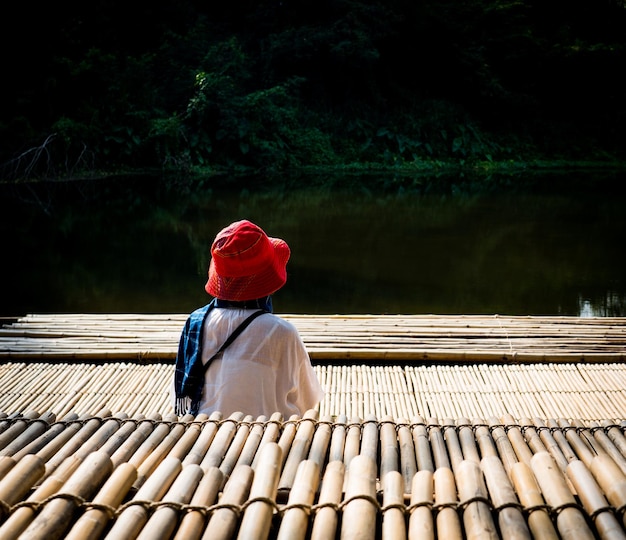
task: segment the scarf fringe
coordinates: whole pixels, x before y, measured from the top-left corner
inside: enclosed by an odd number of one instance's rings
[[[180,417],[188,414],[193,414],[195,417],[195,413],[192,412],[194,408],[194,404],[191,398],[187,396],[180,397],[176,397],[175,404],[175,414]],[[196,413],[197,411],[198,404],[195,404]]]

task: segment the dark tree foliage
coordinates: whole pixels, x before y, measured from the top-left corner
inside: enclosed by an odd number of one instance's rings
[[[135,4],[103,0],[85,3],[14,4],[14,17],[4,19],[4,89],[0,120],[0,159],[2,178],[69,177],[95,171],[154,168],[188,171],[197,167],[265,170],[316,165],[409,165],[435,160],[480,161],[546,159],[624,159],[626,92],[621,79],[626,60],[626,10],[623,0],[420,0],[388,0],[379,3],[354,0],[279,0],[208,2],[189,0]]]

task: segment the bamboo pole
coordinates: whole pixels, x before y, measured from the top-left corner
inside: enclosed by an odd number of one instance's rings
[[[320,474],[321,474],[326,461],[326,458],[331,439],[332,427],[331,429],[332,417],[325,415],[317,425],[311,444],[307,459],[317,463]]]
[[[576,430],[577,434],[589,449],[593,458],[593,456],[606,452],[595,438],[594,435],[595,428],[591,429],[591,425],[587,425],[579,419],[572,419],[572,425]],[[597,426],[597,423],[591,423],[596,426]]]
[[[62,471],[54,472],[40,484],[26,500],[29,503],[35,505],[42,502],[57,492],[79,466],[82,460],[69,456],[66,461],[72,465],[65,467]],[[34,517],[35,511],[29,506],[21,506],[11,513],[0,527],[0,538],[10,540],[18,537],[21,533],[31,522]]]
[[[38,419],[40,416],[38,412],[33,410],[29,410],[21,417],[24,418],[15,421],[4,431],[0,435],[0,450],[2,450],[10,443],[18,438],[30,425],[30,421]],[[6,454],[0,454],[1,455],[8,455]]]
[[[280,436],[280,424],[283,418],[281,413],[276,412],[271,415],[269,420],[265,425],[263,434],[257,450],[252,461],[251,466],[254,470],[256,468],[261,451],[264,445],[268,443],[274,443],[278,441]]]
[[[418,472],[413,476],[412,480],[410,504],[413,508],[410,513],[408,525],[408,540],[434,540],[435,534],[432,510],[434,489],[434,474],[428,470],[423,470]]]
[[[488,424],[483,420],[479,418],[475,418],[472,422],[474,429],[475,445],[476,443],[481,457],[492,456],[497,456],[498,453],[495,441],[494,441]],[[478,463],[480,463],[480,457],[478,457]]]
[[[445,441],[445,449],[442,449],[442,453],[446,453],[446,459],[449,459],[453,471],[455,471],[455,473],[459,463],[464,459],[461,441],[454,422],[451,418],[447,418],[442,421],[443,430],[443,434]],[[467,419],[462,418],[458,420],[458,424],[465,424],[465,427],[459,428],[463,435],[465,442],[470,435],[473,440],[473,434],[470,428],[467,428]]]
[[[615,446],[613,442],[608,436],[604,429],[599,429],[600,427],[598,423],[592,423],[593,433],[594,438],[605,452],[610,456],[618,467],[619,467],[623,474],[626,474],[626,459],[619,449]]]
[[[208,418],[206,414],[201,414],[188,421],[187,422],[185,417],[180,421],[185,423],[186,425],[182,426],[184,430],[181,436],[175,442],[168,454],[181,460],[181,462],[185,460],[188,454],[195,445],[200,435],[200,429],[199,424]],[[171,436],[175,439],[178,434],[172,432]]]
[[[278,440],[277,443],[281,449],[281,470],[283,468],[295,437],[299,424],[300,418],[296,415],[292,415],[287,422],[283,423],[282,427],[282,431]]]
[[[7,456],[0,456],[0,480],[14,467],[17,462],[15,458]]]
[[[531,535],[521,512],[517,506],[519,502],[504,466],[500,459],[494,455],[488,455],[482,458],[480,466],[483,473],[488,490],[491,496],[491,500],[497,511],[499,530],[501,535],[508,539],[531,540]]]
[[[347,429],[346,431],[347,417],[344,413],[335,418],[332,427],[332,431],[329,451],[328,462],[343,461],[344,457],[344,451],[346,443],[346,439]]]
[[[608,420],[601,420],[601,425],[605,428],[607,435],[612,442],[619,451],[622,456],[626,456],[626,438],[623,433],[621,429]],[[623,424],[620,428],[624,429]]]
[[[65,540],[90,540],[94,538],[99,538],[113,516],[109,515],[105,508],[117,509],[129,491],[137,475],[136,468],[128,463],[124,463],[114,470],[93,500],[93,504],[101,506],[87,509],[77,520],[65,537]]]
[[[407,533],[404,512],[404,480],[400,472],[392,470],[382,477],[383,493],[382,538],[386,540],[405,540]]]
[[[89,499],[100,487],[112,470],[112,466],[109,456],[105,453],[96,451],[87,456],[75,473],[71,476],[58,493],[59,497],[47,502],[41,511],[24,531],[21,537],[36,540],[42,539],[55,540],[63,537],[70,524],[71,519],[81,499]]]
[[[372,415],[368,415],[365,419],[362,428],[362,436],[360,454],[368,457],[375,463],[378,457],[379,428],[376,416]]]
[[[219,501],[221,508],[214,510],[207,524],[202,540],[226,540],[232,538],[238,525],[239,510],[249,494],[254,475],[254,469],[246,465],[242,465],[236,467],[224,487],[224,491]],[[179,532],[175,540],[186,540],[188,539]],[[266,446],[271,448],[271,445],[277,443],[268,443]],[[265,454],[265,446],[261,453]],[[269,448],[269,452],[273,451]]]
[[[179,459],[172,457],[166,457],[158,466],[154,472],[146,481],[137,492],[130,502],[136,503],[130,505],[123,509],[105,537],[108,540],[130,540],[136,538],[148,519],[148,511],[144,502],[160,501],[182,470],[182,465]]]
[[[250,424],[254,418],[250,415],[244,417],[238,426],[231,442],[223,457],[222,461],[219,466],[219,468],[226,478],[229,476],[237,463],[250,432]]]
[[[494,540],[498,539],[498,535],[487,500],[488,496],[479,464],[472,460],[465,460],[458,464],[458,474],[455,474],[457,481],[461,503],[465,505],[463,516],[464,529],[467,540],[488,539]]]
[[[583,539],[591,539],[595,537],[587,524],[584,516],[575,506],[576,502],[566,482],[563,474],[551,455],[546,452],[541,452],[534,455],[531,461],[531,468],[540,487],[547,504],[560,510],[557,515],[557,529],[562,537],[574,540]]]
[[[170,506],[165,505],[157,508],[150,517],[137,537],[138,540],[150,540],[156,538],[171,538],[178,524],[178,513],[176,509]],[[189,503],[194,492],[197,488],[204,474],[203,470],[199,465],[191,464],[183,468],[181,472],[163,498],[163,502],[172,503],[185,504]]]
[[[23,432],[18,435],[16,434],[13,440],[9,439],[6,445],[0,441],[0,446],[4,446],[0,452],[0,456],[13,456],[19,451],[38,437],[45,432],[56,419],[56,415],[50,411],[29,422]],[[8,436],[7,433],[3,434]]]
[[[401,418],[397,427],[397,432],[400,455],[400,469],[404,482],[405,488],[410,495],[412,487],[412,479],[417,471],[417,465],[415,448],[413,442],[413,438],[406,419]]]
[[[513,417],[509,414],[505,414],[503,417],[503,422],[506,426],[506,434],[515,453],[516,458],[530,467],[530,460],[533,455],[526,442],[520,427]],[[511,455],[511,459],[507,458],[504,466],[508,465],[512,468],[515,461]]]
[[[361,442],[362,425],[360,419],[357,417],[352,417],[347,432],[344,450],[344,464],[346,468],[346,472],[348,470],[352,459],[359,453]],[[343,481],[347,481],[346,477]]]
[[[159,422],[157,426],[153,428],[149,431],[147,436],[136,449],[129,458],[129,462],[135,466],[139,470],[145,460],[149,458],[155,450],[162,442],[170,432],[170,422],[177,422],[177,418],[174,414],[164,417],[164,422]],[[118,451],[122,449],[121,446]],[[113,457],[115,459],[115,453]]]
[[[266,416],[262,415],[257,418],[250,429],[248,430],[248,434],[241,452],[231,470],[238,465],[251,465],[258,450],[264,434],[264,427],[267,423],[268,420]]]
[[[132,490],[139,490],[160,464],[167,456],[177,459],[179,461],[183,461],[178,457],[170,454],[170,452],[175,446],[178,441],[185,432],[185,428],[184,424],[178,423],[171,427],[169,432],[158,445],[142,462],[137,468],[137,478],[133,486]]]
[[[548,451],[541,438],[537,430],[529,418],[525,418],[520,419],[520,425],[523,425],[522,431],[524,438],[533,454],[541,452],[546,452]],[[530,460],[528,464],[530,467]]]
[[[559,448],[568,464],[569,463],[574,460],[578,459],[576,453],[570,444],[566,436],[556,420],[552,419],[548,419],[546,423],[559,447]]]
[[[474,419],[473,423],[475,431],[475,438],[480,451],[480,455],[484,457],[489,456],[497,456],[498,454],[495,443],[492,437],[491,432],[487,424],[481,419]],[[480,463],[480,457],[478,462]]]
[[[523,462],[518,462],[512,465],[511,472],[511,480],[519,497],[521,504],[527,509],[535,509],[528,514],[527,520],[529,528],[535,540],[558,540],[559,536],[555,529],[549,514],[544,508],[545,502],[543,498],[539,487],[531,469],[530,464]]]
[[[259,466],[255,473],[250,492],[250,501],[243,514],[237,538],[241,540],[252,538],[262,540],[267,538],[270,530],[280,473],[281,454],[282,450],[278,444],[270,443],[262,449],[263,454],[259,461]]]
[[[361,540],[374,539],[376,535],[376,520],[377,516],[376,493],[376,463],[368,455],[360,454],[352,459],[348,473],[346,497],[346,503],[343,510],[343,516],[340,534],[341,540]]]
[[[432,450],[435,470],[442,467],[446,467],[451,469],[451,463],[446,449],[446,445],[440,428],[435,418],[431,418],[427,421],[429,426],[428,433]]]
[[[588,467],[595,454],[595,452],[583,438],[578,434],[576,429],[565,419],[559,419],[558,423],[564,432],[566,439],[576,456],[576,458],[581,460]]]
[[[605,454],[600,454],[594,457],[590,465],[591,472],[603,491],[609,501],[615,508],[622,509],[626,508],[626,476],[621,470],[611,457]],[[626,513],[622,512],[621,516],[623,525],[626,527]]]
[[[518,460],[517,456],[510,439],[508,438],[507,433],[504,428],[500,423],[497,418],[492,417],[488,420],[490,428],[490,432],[497,450],[497,454],[500,458],[510,480],[510,472],[512,467]]]
[[[236,433],[238,423],[244,419],[244,414],[240,412],[233,412],[227,419],[222,422],[205,455],[200,464],[205,471],[212,467],[219,467],[226,452]]]
[[[535,418],[533,420],[535,424],[539,429],[539,435],[541,440],[545,446],[546,449],[552,457],[563,473],[567,466],[568,461],[562,451],[560,446],[553,435],[552,431],[546,424],[543,419]]]
[[[598,533],[603,540],[626,540],[626,533],[615,516],[608,507],[608,503],[595,479],[583,462],[578,459],[569,463],[566,474],[578,493],[583,506],[589,515],[594,517],[593,522]]]
[[[428,438],[428,433],[424,419],[420,416],[412,418],[412,433],[416,456],[417,470],[427,470],[434,472],[435,468],[431,451],[431,447]]]
[[[70,422],[72,422],[78,418],[77,414],[73,413],[62,419],[62,422],[55,423],[50,426],[36,438],[19,450],[13,454],[13,458],[18,461],[27,454],[35,454],[42,450],[48,443],[60,435],[67,427]]]
[[[183,461],[183,466],[190,464],[200,464],[212,442],[219,428],[219,423],[223,417],[222,413],[218,412],[213,412],[209,417],[207,421],[203,422],[200,433],[194,445],[188,452]]]
[[[380,434],[380,479],[384,479],[388,472],[395,471],[399,472],[399,456],[395,426],[393,419],[389,416],[384,416],[379,426]]]
[[[111,456],[119,449],[137,428],[137,423],[144,419],[146,417],[141,416],[130,421],[124,421],[117,431],[112,434],[101,447],[102,451]]]
[[[216,467],[211,467],[203,476],[192,496],[190,503],[191,508],[209,507],[215,503],[221,488],[225,482],[224,477],[220,470]],[[193,509],[186,512],[182,518],[174,536],[174,540],[199,540],[203,532],[206,520],[203,511]]]
[[[43,480],[47,479],[62,463],[66,462],[67,458],[75,457],[80,451],[81,455],[85,455],[85,449],[93,451],[97,450],[96,445],[86,446],[88,441],[99,432],[98,443],[102,442],[119,426],[115,420],[103,421],[103,416],[106,411],[101,411],[100,415],[87,420],[80,428],[73,437],[48,460],[46,464],[46,470],[42,479]],[[107,425],[104,431],[99,431],[106,423]],[[110,414],[105,415],[110,417]]]
[[[311,540],[326,540],[336,537],[337,527],[339,519],[337,508],[341,501],[343,489],[345,466],[343,461],[335,460],[328,463],[323,478],[320,490],[319,503],[320,507],[314,515],[311,533]]]
[[[279,491],[291,489],[299,464],[308,454],[316,428],[317,411],[311,409],[305,413],[299,424],[291,447],[288,451],[278,486]],[[285,448],[281,450],[285,453]]]
[[[456,484],[454,474],[450,468],[443,467],[436,470],[433,475],[435,504],[437,505],[436,524],[437,536],[439,540],[462,540],[463,534],[460,518],[456,510],[458,504]]]
[[[67,455],[59,467],[55,466],[49,468],[50,462],[46,463],[46,470],[41,477],[42,481],[40,484],[28,498],[29,503],[36,504],[55,494],[77,469],[88,455],[89,450],[98,448],[102,444],[104,436],[108,433],[108,429],[96,431],[99,424],[99,418],[84,424],[82,429],[77,432],[78,436],[73,438],[70,446],[74,453],[70,453],[64,446],[65,453],[57,452],[54,457]],[[0,528],[0,537],[12,538],[17,535],[29,525],[33,518],[34,511],[29,505],[19,508],[11,514]],[[99,433],[98,437],[94,436],[94,432]],[[83,446],[77,446],[80,441]]]
[[[487,448],[488,445],[492,445],[493,443],[489,434],[488,429],[486,429],[484,420],[475,418],[470,422],[469,419],[461,417],[456,422],[458,426],[459,439],[463,454],[463,459],[474,461],[479,464],[480,462],[480,452],[486,452],[492,454],[492,448]]]
[[[287,507],[283,514],[277,536],[277,540],[305,540],[308,527],[308,517],[309,513],[307,509],[312,505],[319,484],[320,472],[320,465],[315,460],[304,460],[299,465],[289,497]]]
[[[45,465],[42,459],[36,455],[25,455],[0,481],[0,499],[6,506],[11,506],[19,502],[42,476],[45,470]]]
[[[155,437],[155,431],[163,432],[163,437],[168,429],[165,425],[159,426],[155,429],[153,423],[161,420],[161,415],[150,415],[147,419],[140,422],[132,433],[115,451],[111,456],[111,460],[115,469],[121,464],[133,459],[130,463],[136,468],[140,465],[143,458],[148,453],[142,453],[141,450],[149,437]]]

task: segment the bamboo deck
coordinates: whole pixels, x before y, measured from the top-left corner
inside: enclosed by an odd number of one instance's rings
[[[313,316],[282,315],[298,327],[327,395],[318,410],[323,415],[415,417],[420,416],[442,418],[499,416],[504,410],[516,417],[575,418],[587,421],[622,418],[626,409],[626,318],[560,318],[479,316]],[[53,410],[61,417],[71,412],[92,414],[104,405],[129,414],[171,413],[168,392],[180,331],[187,315],[37,315],[26,316],[0,328],[0,411]]]
[[[394,315],[382,316],[332,316],[280,315],[295,325],[301,334],[313,361],[365,361],[387,362],[410,361],[531,362],[626,361],[626,318],[535,317]],[[52,359],[170,360],[175,357],[179,336],[187,315],[95,315],[91,314],[49,315],[36,314],[24,317],[0,329],[0,359],[35,359],[41,357]]]
[[[178,418],[172,414],[167,395],[179,333],[186,316],[145,316],[40,315],[26,317],[0,328],[0,539],[214,539],[223,538],[334,539],[591,538],[626,539],[626,320],[516,317],[323,317],[289,316],[303,336],[327,395],[318,408],[296,418],[205,415]]]

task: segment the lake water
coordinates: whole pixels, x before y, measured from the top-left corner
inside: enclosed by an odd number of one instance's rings
[[[0,229],[2,245],[0,317],[37,312],[83,312],[186,313],[209,300],[203,289],[212,241],[219,228],[244,217],[261,225],[268,234],[286,239],[292,250],[287,285],[273,297],[276,313],[390,313],[626,316],[626,215],[621,186],[626,182],[624,174],[600,174],[555,174],[512,179],[418,178],[313,177],[284,180],[280,185],[241,179],[217,188],[208,179],[201,188],[188,189],[179,183],[149,178],[11,186],[0,184]]]

